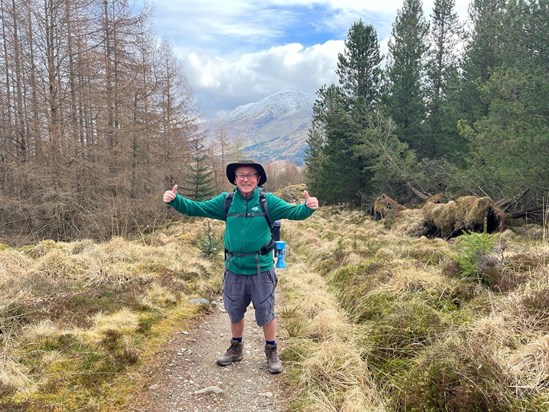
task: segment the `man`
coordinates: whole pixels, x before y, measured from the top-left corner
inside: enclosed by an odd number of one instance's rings
[[[194,201],[177,194],[177,185],[164,193],[163,200],[181,213],[191,216],[202,216],[226,221],[226,228],[224,237],[225,255],[225,270],[223,286],[223,298],[225,308],[230,317],[232,338],[230,346],[224,355],[216,360],[219,365],[226,366],[243,358],[244,315],[250,302],[254,305],[257,324],[263,328],[268,371],[272,373],[279,373],[284,369],[278,357],[276,340],[277,326],[275,314],[275,290],[277,282],[272,251],[273,243],[270,229],[260,204],[260,188],[267,180],[266,172],[261,165],[251,160],[244,160],[227,165],[226,174],[229,181],[236,186],[227,216],[225,210],[226,191],[207,201]],[[265,194],[269,215],[273,222],[280,219],[301,220],[307,218],[319,207],[317,198],[309,196],[308,192],[304,191],[305,202],[299,205],[292,205],[271,193]]]

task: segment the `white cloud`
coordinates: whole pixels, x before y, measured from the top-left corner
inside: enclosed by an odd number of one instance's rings
[[[195,91],[199,94],[204,114],[208,116],[217,111],[229,110],[239,105],[259,100],[269,95],[283,90],[292,89],[315,93],[323,84],[330,84],[336,81],[335,71],[337,55],[343,48],[343,41],[330,41],[307,48],[297,42],[274,47],[254,53],[246,53],[233,61],[217,56],[193,53],[188,54],[183,60],[186,74]]]
[[[185,72],[204,114],[209,117],[217,111],[230,110],[239,105],[257,101],[273,93],[288,89],[295,89],[315,93],[322,85],[336,82],[335,71],[338,53],[343,50],[343,42],[351,25],[359,19],[375,27],[382,47],[386,45],[397,10],[403,6],[403,0],[210,0],[188,0],[184,1],[156,0],[155,5],[156,12],[155,23],[158,33],[169,38],[177,54],[181,58]],[[456,11],[464,18],[469,0],[456,0]],[[424,1],[424,16],[429,18],[434,0]]]

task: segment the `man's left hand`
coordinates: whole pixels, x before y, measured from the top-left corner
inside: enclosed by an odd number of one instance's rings
[[[304,190],[303,194],[305,198],[305,205],[311,209],[315,210],[319,208],[318,198],[309,196],[308,191]]]

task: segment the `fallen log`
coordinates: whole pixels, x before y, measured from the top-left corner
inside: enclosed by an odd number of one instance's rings
[[[466,231],[482,233],[485,229],[488,234],[504,230],[505,214],[501,208],[493,201],[488,197],[468,196],[464,196],[445,203],[436,203],[433,201],[426,202],[422,209],[424,216],[425,236],[449,238],[457,236]]]
[[[385,218],[391,215],[396,216],[401,211],[406,209],[406,207],[400,204],[395,200],[385,194],[384,194],[376,199],[373,206],[369,211],[369,214],[372,216],[373,220],[380,220]]]

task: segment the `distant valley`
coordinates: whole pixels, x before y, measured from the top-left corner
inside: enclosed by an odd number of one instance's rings
[[[242,146],[247,156],[262,162],[285,160],[299,166],[303,165],[307,136],[312,116],[312,111],[315,95],[292,90],[274,94],[258,102],[243,105],[217,118],[207,121],[202,125],[204,129],[208,129],[210,138],[214,137],[217,130],[225,129],[231,143],[237,143]]]

